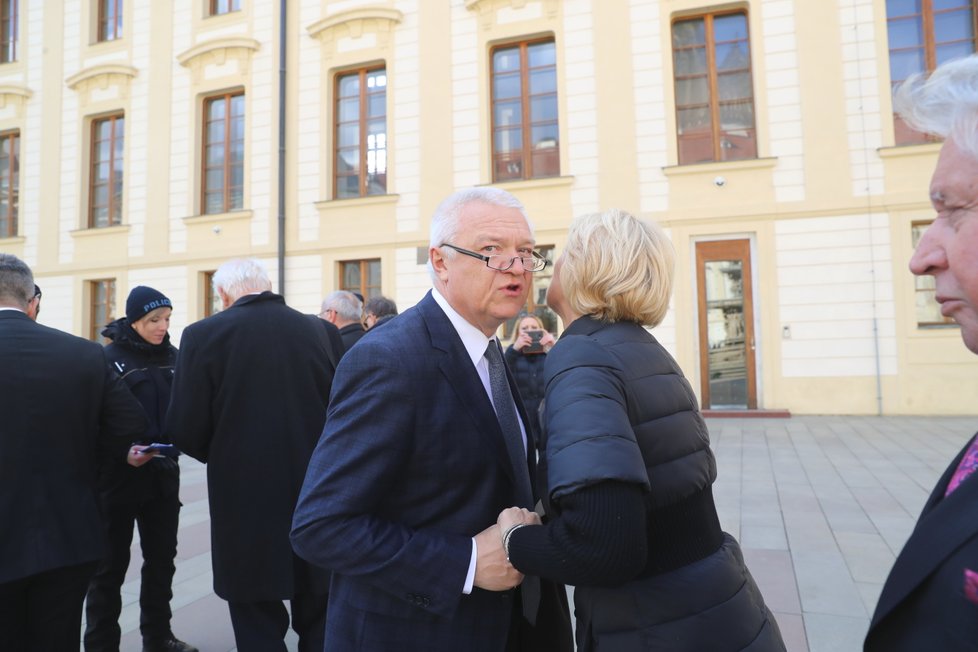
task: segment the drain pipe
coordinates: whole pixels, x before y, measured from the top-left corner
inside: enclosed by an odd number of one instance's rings
[[[285,296],[285,267],[286,221],[285,191],[286,143],[286,97],[287,9],[287,0],[280,1],[279,68],[279,85],[278,174],[278,191],[277,195],[278,213],[278,289],[280,295]]]

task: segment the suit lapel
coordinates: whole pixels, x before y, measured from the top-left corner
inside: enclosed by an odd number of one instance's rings
[[[418,305],[431,337],[431,346],[437,356],[437,364],[458,398],[462,409],[470,415],[472,428],[492,455],[503,468],[510,479],[514,480],[502,433],[494,410],[477,371],[471,364],[468,354],[450,321],[429,293]]]
[[[969,440],[945,471],[935,487],[925,506],[914,530],[897,559],[884,586],[871,626],[875,626],[914,590],[966,540],[978,533],[978,476],[962,483],[950,496],[942,497],[946,487],[972,440]]]

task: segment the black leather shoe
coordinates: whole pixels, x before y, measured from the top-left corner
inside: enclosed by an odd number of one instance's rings
[[[144,641],[143,646],[143,652],[199,652],[198,648],[172,637],[166,639],[148,641]]]

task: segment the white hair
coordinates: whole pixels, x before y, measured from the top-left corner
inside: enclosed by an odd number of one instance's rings
[[[921,74],[910,77],[894,91],[894,109],[911,127],[917,130],[953,140],[962,149],[978,160],[978,54],[943,63],[928,76]]]
[[[518,210],[526,221],[532,235],[534,229],[523,204],[512,194],[502,189],[489,186],[483,186],[462,189],[445,198],[437,207],[432,217],[429,238],[429,248],[438,247],[445,243],[450,243],[457,237],[460,218],[464,208],[471,203],[481,203]],[[437,278],[429,259],[428,266],[429,273],[433,281]],[[455,251],[449,248],[442,253],[448,258],[454,257]]]
[[[348,321],[359,322],[362,314],[362,303],[351,291],[339,290],[331,293],[324,299],[321,305],[321,313],[329,309],[335,310],[339,316]]]
[[[221,265],[215,272],[213,276],[213,283],[215,290],[222,290],[234,301],[247,294],[255,292],[270,291],[272,287],[268,273],[263,264],[255,259],[232,259]]]

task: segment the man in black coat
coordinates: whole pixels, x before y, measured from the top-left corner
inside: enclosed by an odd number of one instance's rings
[[[13,255],[0,254],[0,443],[0,627],[0,650],[15,652],[23,650],[78,650],[82,605],[89,580],[103,551],[96,482],[99,455],[126,449],[146,429],[146,419],[138,403],[119,378],[110,371],[100,345],[38,324],[30,318],[40,298],[28,266]]]
[[[306,468],[324,424],[334,368],[329,356],[329,337],[316,319],[287,307],[282,296],[272,293],[268,274],[256,260],[233,260],[221,266],[214,274],[214,285],[226,309],[183,330],[167,422],[169,438],[184,452],[207,464],[215,593],[227,600],[239,652],[285,650],[283,639],[290,621],[283,600],[290,599],[292,627],[299,635],[299,650],[322,652],[329,572],[310,566],[293,554],[289,540],[291,519]]]
[[[924,650],[975,650],[978,643],[978,472],[978,441],[974,436],[955,457],[935,486],[912,533],[895,562],[883,588],[863,647],[868,652],[894,652]],[[941,65],[924,84],[917,80],[907,81],[896,94],[895,107],[913,128],[945,138],[931,182],[930,195],[936,216],[918,243],[910,263],[910,270],[917,276],[932,276],[937,301],[941,304],[941,314],[954,319],[960,327],[962,339],[969,350],[978,355],[978,128],[978,54]]]

